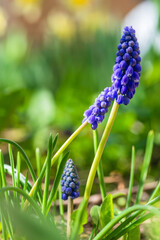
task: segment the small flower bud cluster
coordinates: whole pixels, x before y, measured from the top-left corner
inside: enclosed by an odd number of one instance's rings
[[[131,27],[126,26],[123,31],[123,34],[121,38],[120,43],[118,46],[118,50],[116,55],[117,55],[114,67],[113,68],[113,73],[111,78],[112,80],[114,89],[116,89],[118,94],[116,100],[118,104],[122,104],[127,105],[135,93],[135,88],[137,88],[139,84],[139,80],[141,71],[141,67],[140,63],[142,58],[138,55],[140,54],[139,45],[135,36],[135,30]]]
[[[139,84],[139,80],[141,72],[141,64],[140,66],[141,59],[140,55],[139,45],[135,36],[135,30],[131,27],[126,26],[123,31],[123,34],[121,38],[120,43],[118,46],[118,50],[116,59],[115,64],[113,68],[113,73],[111,78],[112,82],[112,86],[105,88],[95,100],[95,103],[89,107],[89,109],[84,112],[84,117],[83,122],[87,120],[93,130],[97,129],[98,123],[102,122],[106,113],[108,112],[108,108],[111,104],[111,102],[115,99],[118,104],[122,104],[126,105],[129,104],[130,100],[135,93],[135,88],[137,88]]]
[[[108,111],[109,106],[111,105],[111,101],[118,96],[117,95],[117,91],[112,88],[114,87],[108,88],[108,87],[103,90],[95,100],[95,103],[89,107],[89,109],[84,112],[84,117],[83,122],[87,120],[88,120],[88,123],[91,124],[91,127],[94,131],[97,127],[99,122],[100,124],[103,120],[105,115]]]
[[[69,195],[72,199],[80,197],[79,196],[79,179],[77,171],[75,166],[72,160],[70,159],[69,159],[66,164],[62,175],[61,185],[62,197],[63,200],[67,200],[68,198]]]

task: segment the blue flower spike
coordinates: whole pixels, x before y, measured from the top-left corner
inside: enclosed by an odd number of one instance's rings
[[[141,72],[141,66],[140,64],[141,60],[139,46],[137,39],[135,35],[135,30],[130,26],[126,26],[123,31],[122,37],[121,38],[120,43],[117,48],[118,48],[117,55],[114,67],[113,68],[112,81],[113,85],[112,85],[115,90],[117,90],[117,94],[116,101],[118,104],[122,104],[126,105],[128,104],[135,93],[135,89],[137,88],[139,84],[139,80]]]
[[[104,118],[106,113],[108,112],[108,108],[110,107],[112,99],[113,101],[117,96],[117,91],[114,91],[113,87],[108,87],[103,90],[95,100],[94,104],[89,107],[89,109],[84,112],[84,117],[83,122],[87,120],[88,120],[88,123],[91,124],[91,127],[94,131],[97,127],[99,125],[97,124],[102,122]]]
[[[135,30],[130,26],[126,26],[123,31],[123,34],[121,38],[120,43],[117,48],[118,48],[115,64],[113,67],[113,73],[111,78],[112,86],[104,89],[95,100],[94,104],[89,107],[89,109],[84,112],[84,117],[83,122],[88,121],[89,124],[91,124],[91,128],[94,130],[97,128],[98,124],[102,122],[105,116],[112,101],[115,99],[118,104],[128,105],[130,101],[133,97],[135,93],[135,89],[139,86],[139,80],[141,72],[141,66],[140,64],[141,60],[139,46],[137,39],[135,35]]]
[[[70,199],[74,199],[79,197],[79,179],[78,175],[77,170],[72,159],[69,159],[66,164],[62,175],[61,185],[62,197],[63,200],[67,200],[69,196],[70,197],[72,198]]]

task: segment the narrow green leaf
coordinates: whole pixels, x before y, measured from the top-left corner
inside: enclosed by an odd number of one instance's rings
[[[36,159],[36,163],[37,173],[37,177],[39,177],[41,170],[41,162],[40,153],[40,149],[38,148],[37,147],[35,153]]]
[[[9,156],[11,166],[12,172],[11,170],[12,176],[12,180],[14,188],[16,185],[15,177],[14,168],[14,160],[12,151],[11,144],[8,144]]]
[[[62,197],[61,184],[59,183],[58,191],[59,205],[59,209],[62,222],[63,225],[64,223],[64,210]],[[61,154],[61,155],[58,162],[58,169],[59,167],[59,166],[63,158],[63,154]]]
[[[35,211],[40,218],[44,217],[43,216],[38,205],[33,198],[32,198],[26,193],[21,189],[16,187],[10,186],[6,186],[8,187],[4,187],[0,189],[0,198],[4,197],[4,194],[9,191],[13,191],[14,193],[14,191],[18,193],[23,196],[24,196],[25,200],[26,198],[32,206]],[[1,204],[3,204],[1,200],[0,203]]]
[[[100,206],[95,205],[91,208],[90,213],[93,223],[96,225],[99,225],[100,217]]]
[[[155,197],[160,196],[160,181],[159,181],[155,189],[151,195],[149,199],[149,201],[150,201],[155,198]]]
[[[50,240],[66,240],[66,238],[62,236],[61,231],[56,228],[55,224],[48,219],[49,218],[44,218],[43,216],[39,217],[33,217],[33,215],[28,212],[20,211],[19,208],[13,207],[13,206],[9,204],[4,204],[5,210],[4,214],[5,216],[8,214],[12,220],[12,224],[14,229],[16,230],[14,234],[14,240],[16,239],[35,240],[45,240],[43,239]]]
[[[39,176],[36,182],[36,185],[32,188],[33,192],[32,195],[33,193],[33,197],[36,197],[37,193],[37,191],[41,192],[41,184],[43,177],[44,177],[47,164],[47,158],[46,158],[42,168]],[[53,142],[52,147],[52,152],[53,150],[53,146],[54,148],[57,141],[58,137],[58,134],[57,134],[54,139]],[[27,206],[27,201],[24,205],[26,204]],[[42,197],[41,198],[42,200]]]
[[[4,240],[8,240],[6,227],[4,219],[2,215],[1,216],[2,231],[2,235]]]
[[[136,199],[136,203],[137,205],[140,201],[143,191],[144,182],[145,182],[147,176],[148,170],[152,155],[154,139],[154,132],[151,130],[148,134],[146,148],[145,153],[144,160],[141,173],[139,186],[137,195]]]
[[[140,240],[140,230],[138,225],[137,227],[136,227],[128,232],[128,235],[126,240],[136,240],[134,239],[139,240]]]
[[[21,166],[21,161],[20,154],[18,151],[17,156],[17,168],[16,166],[17,170],[17,174],[16,185],[18,188],[20,185],[20,174],[21,168],[20,170]]]
[[[97,171],[98,178],[99,180],[100,188],[102,199],[103,202],[106,196],[106,186],[104,182],[104,176],[102,164],[102,159],[101,159],[98,166]],[[98,138],[98,133],[97,128],[94,132],[93,130],[93,137],[94,149],[94,153],[96,154],[98,147],[99,143]]]
[[[1,149],[0,151],[0,170],[2,182],[2,186],[5,187],[7,185],[6,180],[6,178],[4,168],[4,161]]]
[[[21,173],[20,172],[19,178],[20,184],[22,188],[24,188],[25,180],[26,182],[26,177]],[[4,171],[10,175],[12,176],[12,169],[10,165],[4,164]],[[26,189],[28,193],[29,193],[32,187],[31,183],[28,181],[27,182],[27,189]],[[16,169],[14,169],[14,173],[15,179],[16,181],[17,179],[18,174]]]
[[[24,185],[23,190],[25,193],[27,191],[27,187],[28,183],[27,185],[28,179],[28,170],[26,173],[25,181]],[[22,195],[21,208],[23,208],[24,202],[24,197]]]
[[[141,217],[140,217],[135,221],[128,225],[127,227],[123,228],[119,231],[117,233],[114,237],[114,239],[118,239],[122,236],[125,236],[125,239],[129,240],[126,238],[128,237],[128,233],[137,227],[139,227],[139,225],[148,219],[154,216],[154,214],[150,213],[148,213],[146,214]],[[113,238],[108,238],[111,239]]]
[[[56,193],[57,195],[57,191],[59,184],[59,183],[61,179],[62,174],[67,160],[69,153],[68,151],[64,156],[58,168],[56,176],[51,190],[48,201],[47,206],[47,214],[50,208],[55,195]]]
[[[58,132],[53,140],[52,145],[52,151],[53,151],[56,145],[58,138]]]
[[[77,233],[81,234],[82,233],[84,228],[83,229],[83,225],[87,223],[88,215],[88,213],[86,209],[83,211],[83,213],[79,227],[79,232]],[[75,221],[78,213],[79,209],[75,210],[72,214],[71,219],[71,228],[75,227],[74,226]]]
[[[44,192],[43,196],[42,209],[42,213],[45,214],[46,214],[47,201],[48,195],[49,186],[50,180],[50,171],[51,165],[52,149],[52,144],[53,138],[52,140],[52,135],[50,135],[49,140],[48,148],[47,159],[46,173],[45,177],[45,181]]]
[[[113,199],[111,194],[108,194],[104,200],[101,206],[100,211],[100,227],[101,229],[105,227],[113,218],[114,217],[113,204]]]
[[[31,164],[29,159],[24,151],[21,147],[20,145],[15,142],[8,139],[0,138],[1,143],[2,142],[6,142],[9,143],[13,145],[17,148],[24,158],[25,161],[31,174],[32,178],[35,183],[36,179],[36,175]]]
[[[132,194],[132,190],[134,178],[134,174],[135,160],[135,148],[136,147],[132,146],[132,150],[131,163],[130,178],[129,187],[127,200],[126,207],[127,209],[130,205],[131,198]]]

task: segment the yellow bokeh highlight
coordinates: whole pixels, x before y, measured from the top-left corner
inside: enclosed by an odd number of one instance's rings
[[[7,25],[7,21],[6,16],[2,8],[0,8],[0,36],[1,36],[5,33]]]
[[[97,31],[97,30],[101,30],[106,31],[107,27],[108,20],[108,16],[107,14],[100,11],[92,11],[90,12],[89,12],[81,17],[80,24],[80,30],[85,32],[91,32],[89,33],[93,32],[93,33]]]
[[[49,15],[47,20],[49,29],[57,36],[61,39],[67,40],[72,38],[75,34],[76,30],[76,27],[74,22],[70,16],[64,13],[60,13],[54,12]]]
[[[89,3],[91,1],[89,0],[70,0],[70,3],[76,5],[85,5]]]
[[[40,3],[40,0],[15,0],[15,2],[19,4],[24,6],[31,5],[36,5]]]
[[[65,5],[74,11],[84,10],[84,9],[88,8],[91,4],[93,0],[62,0],[64,4]]]
[[[16,14],[21,15],[23,15],[26,20],[31,23],[36,22],[39,18],[41,14],[41,4],[42,0],[15,0],[15,6]]]

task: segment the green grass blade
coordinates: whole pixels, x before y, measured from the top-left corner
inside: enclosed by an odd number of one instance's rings
[[[67,152],[64,156],[61,162],[57,171],[57,173],[52,187],[49,197],[47,204],[47,214],[50,208],[55,195],[57,192],[57,191],[61,178],[66,162],[69,154],[69,152]]]
[[[131,163],[130,178],[129,187],[127,200],[126,204],[126,208],[128,208],[130,205],[131,197],[132,193],[132,189],[134,180],[134,175],[135,161],[135,148],[136,147],[132,146],[132,152],[131,159]]]
[[[105,199],[106,195],[106,187],[104,181],[104,175],[102,165],[102,159],[101,159],[98,166],[97,171],[97,173],[100,185],[100,189],[102,198],[102,202]],[[98,147],[99,142],[98,141],[98,133],[97,129],[93,131],[93,135],[94,149],[94,153],[96,154]]]
[[[44,192],[43,197],[42,208],[42,212],[45,216],[46,212],[47,202],[48,194],[50,179],[50,170],[51,166],[52,150],[52,135],[50,135],[48,147],[47,162],[46,170],[45,181]]]
[[[110,240],[114,238],[114,236],[115,236],[123,229],[128,225],[130,225],[130,223],[144,212],[143,210],[138,210],[140,211],[137,211],[130,216],[123,222],[112,231],[112,233],[111,233],[107,236],[107,240]],[[154,205],[156,203],[160,201],[160,196],[157,197],[151,201],[146,204],[146,206],[150,205]]]
[[[11,191],[16,192],[23,196],[24,198],[28,200],[28,201],[31,205],[37,214],[40,218],[43,218],[43,216],[41,212],[39,207],[33,198],[32,198],[25,192],[21,189],[16,187],[10,186],[6,186],[8,187],[4,187],[0,189],[0,198],[2,198],[6,192]],[[0,202],[1,204],[1,200]]]
[[[0,170],[2,182],[2,186],[5,187],[7,185],[5,173],[4,168],[4,161],[1,149],[0,152]]]
[[[20,185],[20,177],[21,165],[21,161],[20,154],[18,151],[17,156],[17,164],[16,169],[17,167],[17,174],[16,185],[19,189]]]
[[[9,156],[11,166],[12,172],[12,181],[14,188],[16,185],[15,177],[14,166],[14,160],[12,151],[11,144],[8,144]]]
[[[1,213],[1,217],[2,231],[2,235],[4,240],[8,240],[6,226],[5,221],[3,216],[2,215]]]
[[[119,221],[126,217],[130,214],[139,210],[148,211],[160,217],[160,211],[157,211],[157,208],[151,206],[143,205],[136,205],[131,207],[127,209],[126,209],[123,211],[117,216],[106,225],[97,235],[94,239],[95,240],[101,240]],[[105,239],[108,240],[108,238]]]
[[[59,182],[58,193],[59,204],[59,208],[61,219],[63,225],[64,223],[64,210],[62,198],[61,185]],[[58,166],[58,170],[59,168],[59,166],[63,158],[63,154],[62,153],[59,159]]]
[[[58,138],[59,135],[57,133],[56,135],[52,142],[52,150],[53,152],[56,145]]]
[[[154,139],[154,132],[151,130],[148,134],[146,148],[145,153],[144,160],[141,173],[139,186],[137,195],[136,200],[135,204],[136,203],[137,205],[140,201],[143,191],[144,182],[145,182],[147,176],[148,170],[152,155]]]
[[[5,217],[8,213],[12,220],[12,224],[14,229],[15,229],[15,234],[14,239],[37,240],[45,240],[43,239],[52,240],[65,240],[66,238],[62,236],[62,233],[58,230],[53,222],[51,224],[51,221],[47,218],[41,217],[43,218],[33,217],[33,215],[28,212],[24,212],[22,211],[18,208],[13,207],[9,204],[5,204],[6,212],[5,210],[4,215]]]
[[[36,185],[32,188],[33,192],[32,194],[30,193],[34,197],[36,196],[38,189],[40,192],[41,187],[41,183],[45,173],[47,162],[47,157],[44,163],[39,176],[36,182]],[[58,134],[57,134],[54,139],[53,141],[52,148],[52,152],[56,144],[58,138]],[[25,209],[27,205],[27,201],[24,205]]]
[[[39,177],[41,169],[41,163],[40,150],[39,148],[36,148],[35,154],[36,158],[36,163],[37,173],[37,177]]]
[[[25,181],[23,189],[23,190],[26,194],[28,182],[28,170],[26,173]],[[21,208],[23,208],[24,202],[24,198],[22,195]]]
[[[4,169],[5,173],[6,173],[12,176],[12,167],[10,165],[4,164]],[[21,172],[19,175],[19,179],[21,187],[24,188],[25,180],[26,182],[26,178]],[[29,192],[30,191],[32,187],[31,183],[27,180],[27,192]],[[14,169],[15,182],[16,180],[17,182],[17,176],[18,174],[16,169]]]
[[[30,161],[23,149],[22,149],[20,145],[15,142],[8,139],[0,138],[1,143],[2,142],[6,142],[9,143],[13,145],[17,148],[24,158],[24,159],[26,163],[26,165],[27,165],[32,177],[33,181],[35,182],[37,178],[36,179],[36,175],[34,171]]]
[[[118,232],[118,234],[114,236],[114,238],[115,240],[121,238],[119,237],[123,236],[130,231],[141,224],[142,223],[148,219],[149,219],[155,215],[151,213],[148,213],[143,216],[139,218],[135,221],[125,228]]]
[[[63,205],[62,196],[61,187],[59,183],[58,193],[59,203],[60,216],[61,216],[62,223],[64,223],[64,209]]]
[[[149,199],[149,201],[150,201],[156,197],[160,195],[160,181],[159,181],[155,189],[151,195]]]

